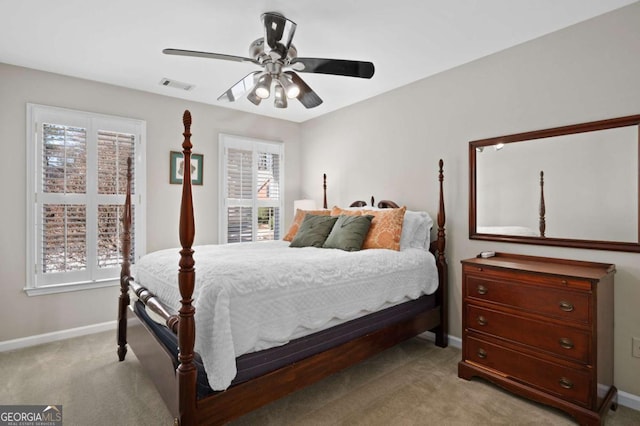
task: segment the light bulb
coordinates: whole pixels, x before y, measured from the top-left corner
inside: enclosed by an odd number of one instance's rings
[[[258,97],[262,99],[265,99],[269,97],[270,95],[270,93],[268,89],[264,87],[258,87],[255,92]]]
[[[288,76],[282,74],[278,79],[284,89],[285,93],[288,98],[295,98],[300,94],[300,90],[298,86],[290,80]]]

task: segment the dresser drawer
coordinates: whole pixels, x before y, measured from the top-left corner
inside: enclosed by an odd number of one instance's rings
[[[559,319],[578,322],[588,324],[590,320],[591,293],[531,285],[519,282],[514,282],[496,279],[489,276],[466,275],[465,297],[472,299],[482,300],[496,303]]]
[[[467,304],[466,309],[467,329],[489,334],[533,347],[568,359],[586,364],[591,364],[589,345],[589,333],[579,329],[547,323],[476,306]]]
[[[590,384],[590,378],[588,374],[579,370],[555,364],[468,336],[465,342],[464,355],[465,359],[478,365],[497,371],[501,374],[564,399],[572,401],[583,406],[589,406]]]

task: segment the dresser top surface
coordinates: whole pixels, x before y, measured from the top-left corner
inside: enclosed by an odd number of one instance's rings
[[[479,258],[479,257],[467,259],[460,261],[464,264],[515,270],[557,275],[568,276],[579,278],[599,280],[604,276],[610,273],[615,273],[615,265],[611,264],[562,259],[520,255],[505,253],[496,253],[495,257],[485,258]]]

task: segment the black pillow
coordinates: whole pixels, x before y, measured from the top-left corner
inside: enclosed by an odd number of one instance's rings
[[[340,215],[327,239],[322,246],[325,248],[335,248],[347,251],[358,251],[361,249],[370,227],[374,215],[353,216],[355,215]]]
[[[290,247],[322,247],[338,218],[335,216],[317,215],[307,214],[302,222],[298,231],[290,244]]]

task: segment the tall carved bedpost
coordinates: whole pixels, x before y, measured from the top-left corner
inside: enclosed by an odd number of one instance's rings
[[[131,239],[131,183],[132,178],[131,167],[131,158],[127,158],[127,182],[125,203],[122,218],[123,229],[122,240],[122,261],[120,277],[120,292],[118,310],[118,337],[117,335],[118,349],[117,351],[120,362],[124,360],[127,352],[127,309],[130,303],[130,299],[128,291],[128,284],[130,276],[130,261]]]
[[[437,223],[438,227],[437,234],[437,248],[436,263],[438,268],[440,289],[438,302],[441,310],[441,319],[440,324],[436,329],[436,345],[440,347],[444,347],[448,346],[448,268],[445,256],[445,230],[444,226],[446,221],[443,191],[443,182],[444,178],[443,167],[443,160],[439,159],[439,208],[437,216]]]
[[[546,225],[546,221],[545,217],[546,213],[545,201],[544,192],[544,172],[540,170],[540,193],[539,216],[539,231],[541,237],[545,237]]]
[[[323,174],[323,208],[326,209],[328,208],[327,197],[327,175],[325,174]]]
[[[179,407],[180,425],[185,426],[191,426],[196,424],[196,391],[197,371],[194,362],[195,322],[194,318],[195,310],[192,297],[195,285],[195,272],[192,245],[194,240],[195,230],[192,197],[190,160],[192,145],[190,139],[191,114],[187,109],[183,116],[184,129],[183,156],[184,166],[182,195],[180,215],[179,235],[182,248],[180,254],[178,281],[181,298],[181,307],[179,311],[178,337],[179,349],[177,374],[179,393]]]

